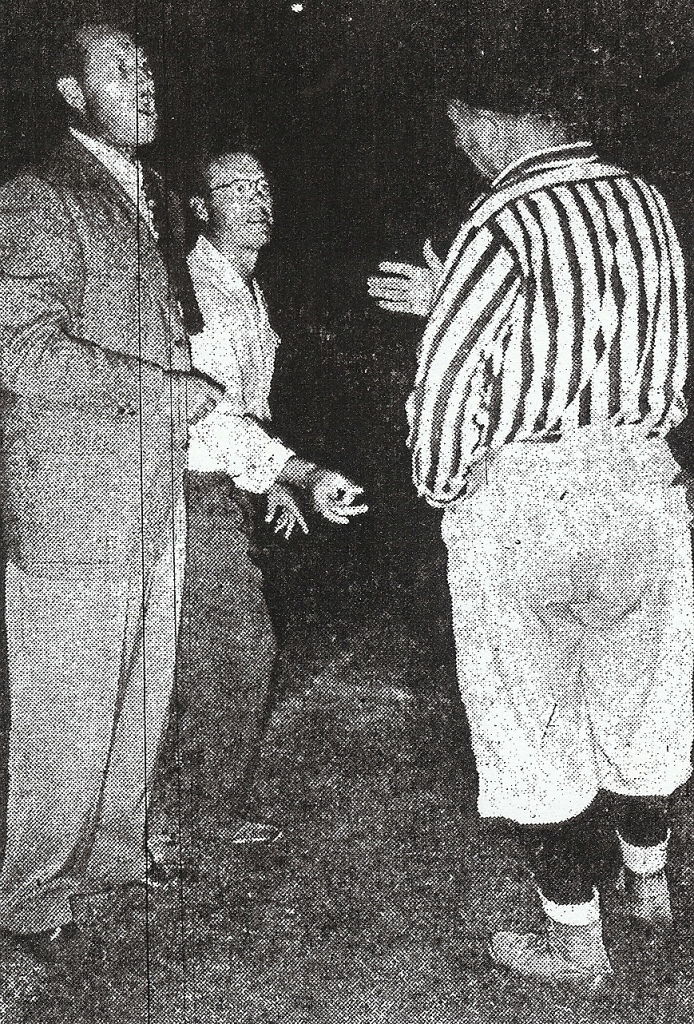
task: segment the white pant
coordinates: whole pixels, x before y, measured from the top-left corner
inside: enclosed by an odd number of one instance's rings
[[[632,428],[584,429],[554,444],[517,443],[504,447],[487,468],[487,485],[445,511],[442,530],[447,548],[459,685],[469,720],[480,781],[479,810],[483,816],[502,816],[527,825],[563,821],[585,810],[601,788],[628,795],[668,795],[689,777],[692,740],[692,678],[694,642],[691,545],[688,514],[682,488],[669,485],[678,469],[663,441],[642,438]]]

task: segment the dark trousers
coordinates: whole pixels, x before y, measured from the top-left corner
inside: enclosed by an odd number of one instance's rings
[[[527,860],[539,888],[548,899],[558,904],[574,904],[589,901],[598,882],[598,870],[602,841],[602,832],[596,820],[595,806],[591,806],[587,811],[577,817],[558,824],[535,827],[518,826],[519,836],[524,847]],[[611,823],[627,843],[636,846],[654,846],[664,841],[667,835],[667,798],[655,797],[638,798],[630,797],[614,797],[609,815]]]
[[[227,479],[216,474],[189,473],[188,484],[189,529],[184,634],[190,647],[186,661],[190,667],[188,680],[181,683],[189,691],[182,696],[192,740],[193,782],[202,795],[217,800],[230,814],[243,814],[248,800],[264,728],[276,654],[276,641],[263,590],[263,574],[252,559],[253,510],[248,498]]]

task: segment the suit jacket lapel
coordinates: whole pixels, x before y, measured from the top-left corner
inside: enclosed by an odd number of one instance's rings
[[[138,239],[143,255],[148,255],[160,265],[160,270],[167,274],[163,258],[149,227],[139,213],[134,202],[118,181],[96,157],[91,153],[72,135],[67,135],[54,151],[44,168],[45,177],[57,183],[65,185],[76,192],[96,192],[117,207],[131,224],[134,232],[138,234]]]

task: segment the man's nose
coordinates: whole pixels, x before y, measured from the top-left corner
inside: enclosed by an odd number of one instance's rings
[[[137,73],[138,84],[141,90],[153,90],[154,86],[154,81],[151,69],[148,67],[139,66]]]
[[[252,212],[263,215],[269,219],[272,217],[272,205],[265,200],[261,196],[256,196],[251,205],[252,207]]]

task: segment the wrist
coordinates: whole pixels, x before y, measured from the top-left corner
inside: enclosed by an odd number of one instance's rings
[[[287,462],[277,478],[276,483],[283,484],[287,484],[303,489],[307,489],[311,488],[322,471],[318,465],[293,455]]]

